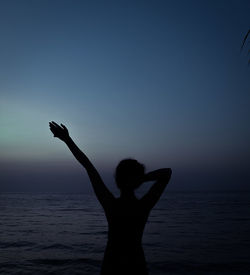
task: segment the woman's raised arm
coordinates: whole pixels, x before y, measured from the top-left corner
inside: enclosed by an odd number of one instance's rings
[[[113,194],[111,193],[105,185],[101,177],[98,172],[94,166],[88,158],[78,147],[71,138],[69,134],[68,130],[63,124],[59,125],[53,121],[49,123],[50,129],[54,136],[65,142],[68,147],[72,153],[75,157],[81,164],[86,170],[90,179],[91,182],[95,193],[97,197],[104,209],[106,209],[112,202],[114,198]]]

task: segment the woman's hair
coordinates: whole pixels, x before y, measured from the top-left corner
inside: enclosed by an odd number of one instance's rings
[[[118,188],[122,190],[127,189],[133,190],[139,187],[142,183],[141,178],[143,177],[145,170],[145,166],[134,159],[125,159],[121,161],[120,162],[116,168],[115,177],[115,178]]]

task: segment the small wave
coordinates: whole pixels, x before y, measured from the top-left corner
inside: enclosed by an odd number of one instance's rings
[[[242,262],[220,263],[194,263],[188,262],[190,263],[178,262],[159,262],[157,263],[150,263],[149,265],[151,270],[158,271],[165,271],[172,272],[180,274],[204,274],[208,272],[212,274],[249,274],[250,270],[250,264],[246,262]],[[240,273],[243,272],[245,273]]]
[[[92,235],[106,235],[109,233],[107,232],[109,231],[106,230],[102,231],[92,232]]]
[[[81,211],[87,212],[89,211],[83,208],[64,208],[66,209],[61,209],[58,211],[67,212],[71,212],[74,211],[72,212]]]
[[[0,242],[0,248],[8,248],[15,247],[13,248],[22,247],[27,247],[34,246],[34,243],[32,242],[22,241],[18,241],[20,242]]]
[[[63,249],[70,250],[73,248],[70,246],[61,244],[55,243],[57,244],[53,244],[48,246],[42,246],[41,248],[42,250],[53,249]]]
[[[150,222],[153,224],[163,224],[165,222],[161,220],[154,220]]]
[[[51,265],[55,266],[60,265],[60,266],[64,265],[81,264],[85,264],[94,265],[92,266],[100,265],[100,261],[94,259],[88,258],[82,258],[78,259],[33,259],[28,261],[33,264],[46,265]]]

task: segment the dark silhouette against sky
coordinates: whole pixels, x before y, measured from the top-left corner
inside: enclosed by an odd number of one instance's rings
[[[63,124],[59,125],[52,121],[50,124],[50,129],[54,135],[65,143],[78,161],[86,170],[94,190],[96,196],[103,208],[107,219],[109,228],[108,235],[108,240],[103,261],[101,274],[106,275],[148,274],[142,245],[142,239],[143,231],[147,221],[150,212],[159,199],[170,179],[172,172],[170,168],[161,169],[145,174],[144,166],[135,160],[131,159],[122,160],[117,166],[115,175],[117,186],[119,187],[121,194],[119,198],[115,198],[104,183],[100,175],[92,163],[88,158],[77,146],[71,138],[67,129]],[[142,198],[138,200],[133,191],[146,181],[156,181],[147,193]]]
[[[248,58],[248,65],[250,65],[250,60],[249,53],[250,55],[250,50],[248,46],[249,42],[247,42],[249,37],[250,31],[250,29],[249,29],[244,38],[242,43],[241,50],[242,52],[245,46],[246,49]]]
[[[149,171],[171,163],[175,184],[169,186],[169,190],[249,190],[250,136],[249,118],[250,114],[250,82],[247,52],[249,39],[240,52],[242,42],[249,29],[249,19],[250,1],[214,1],[104,1],[52,0],[36,1],[2,0],[0,4],[0,31],[1,35],[0,54],[0,191],[75,192],[91,192],[91,188],[82,184],[84,179],[80,168],[72,164],[72,156],[63,152],[61,143],[55,145],[47,131],[47,121],[53,119],[71,125],[71,133],[78,138],[77,143],[86,150],[110,188],[114,187],[113,168],[121,158],[142,159]]]

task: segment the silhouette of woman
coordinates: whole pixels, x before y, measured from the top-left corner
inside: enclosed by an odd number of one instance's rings
[[[108,239],[101,270],[102,275],[126,275],[131,274],[144,275],[148,274],[142,244],[142,237],[145,225],[147,221],[150,211],[159,199],[171,177],[172,172],[170,168],[161,169],[145,174],[143,165],[133,159],[126,159],[121,161],[118,165],[116,169],[115,177],[117,185],[120,190],[121,194],[119,198],[115,198],[105,185],[96,169],[87,157],[76,145],[71,138],[67,129],[63,124],[59,125],[52,121],[50,124],[50,129],[54,136],[65,142],[68,147],[75,157],[83,166],[86,170],[91,182],[95,193],[105,212],[108,223]],[[148,181],[156,181],[150,189],[141,199],[137,199],[134,194],[134,190],[139,187],[142,183]]]

